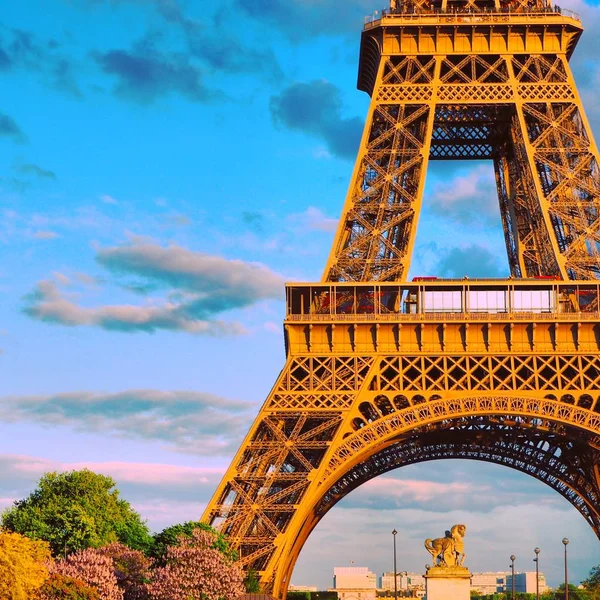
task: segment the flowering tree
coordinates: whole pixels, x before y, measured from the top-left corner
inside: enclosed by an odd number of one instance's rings
[[[42,585],[48,577],[48,570],[47,565],[51,560],[50,548],[46,542],[35,540],[31,540],[19,534],[0,530],[0,599],[5,600],[29,600]]]
[[[150,554],[159,566],[163,566],[165,562],[166,551],[169,546],[178,546],[183,536],[184,537],[190,538],[195,530],[207,531],[214,534],[214,541],[212,547],[220,551],[228,560],[233,562],[238,558],[237,553],[229,544],[224,535],[218,532],[208,524],[200,521],[187,521],[187,522],[170,526],[166,528],[161,532],[153,536],[153,542]]]
[[[243,571],[220,551],[214,547],[216,537],[215,533],[195,528],[190,537],[180,536],[178,545],[166,548],[165,565],[155,569],[148,589],[150,600],[237,600],[245,591]]]
[[[100,600],[124,600],[123,590],[119,588],[112,558],[102,555],[97,549],[85,549],[74,553],[55,563],[52,569],[53,572],[80,580],[89,586],[97,590]]]
[[[38,593],[37,600],[101,600],[97,589],[90,587],[80,580],[67,576],[53,573],[40,589]]]
[[[147,584],[150,578],[150,572],[151,560],[138,550],[134,550],[120,543],[113,543],[96,550],[97,553],[111,559],[113,563],[114,573],[119,587],[124,593],[124,600],[145,600],[147,597]]]

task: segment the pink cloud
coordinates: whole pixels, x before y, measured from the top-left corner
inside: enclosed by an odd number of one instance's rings
[[[113,477],[118,483],[155,484],[196,484],[219,480],[225,469],[193,467],[155,463],[123,462],[118,461],[100,462],[87,461],[75,462],[61,462],[23,455],[0,454],[0,466],[3,462],[4,468],[0,467],[1,471],[40,476],[44,473],[50,471],[62,472],[66,471],[86,469]]]
[[[448,483],[441,483],[433,481],[404,479],[402,480],[383,477],[379,477],[366,482],[362,487],[364,492],[368,493],[373,492],[377,493],[378,495],[393,496],[397,498],[409,498],[413,500],[424,501],[449,494],[465,494],[474,492],[475,488],[469,484],[456,482]]]

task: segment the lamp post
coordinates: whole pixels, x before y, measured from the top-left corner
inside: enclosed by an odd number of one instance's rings
[[[516,558],[515,554],[510,556],[511,564],[511,582],[512,600],[515,600],[515,576],[514,563]]]
[[[534,550],[536,557],[533,559],[536,564],[536,600],[539,600],[539,558],[540,548],[536,547]]]
[[[398,532],[395,528],[392,532],[393,538],[393,562],[394,584],[394,600],[397,600],[397,569],[396,546],[396,536]]]
[[[569,542],[568,538],[564,537],[562,541],[564,548],[564,564],[565,586],[565,600],[569,599],[568,577],[568,573],[567,550],[567,546]]]

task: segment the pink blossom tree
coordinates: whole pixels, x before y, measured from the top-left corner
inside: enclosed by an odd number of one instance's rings
[[[213,546],[216,538],[214,533],[197,529],[192,532],[190,537],[180,536],[178,546],[168,547],[166,553],[166,564],[155,569],[148,589],[150,600],[237,600],[245,591],[243,571]]]
[[[124,600],[123,590],[119,588],[112,558],[103,555],[96,550],[91,548],[76,552],[55,563],[52,568],[52,572],[78,579],[93,588],[97,589],[100,600]]]
[[[130,548],[120,543],[113,543],[96,550],[97,553],[112,560],[114,567],[114,573],[116,577],[118,586],[124,591],[124,600],[145,600],[147,597],[147,584],[150,579],[150,569],[152,561],[141,552]]]

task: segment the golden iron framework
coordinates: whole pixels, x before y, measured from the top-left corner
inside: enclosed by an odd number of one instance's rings
[[[202,518],[220,529],[238,550],[242,567],[258,571],[265,590],[284,598],[296,559],[312,529],[333,505],[356,487],[379,474],[407,464],[443,458],[468,458],[502,464],[531,474],[567,497],[600,536],[600,252],[600,179],[598,153],[568,62],[583,29],[577,15],[541,0],[407,0],[369,18],[362,34],[358,86],[373,98],[343,213],[321,283],[288,285],[285,325],[286,364]],[[508,280],[441,280],[425,277],[406,281],[429,160],[493,159],[511,276]]]

